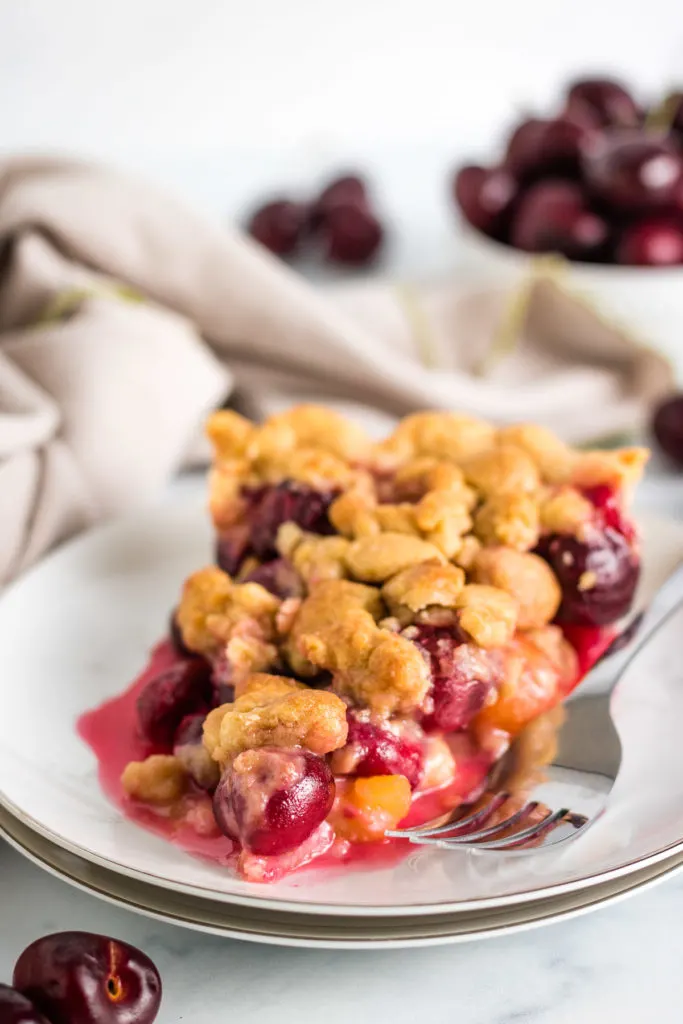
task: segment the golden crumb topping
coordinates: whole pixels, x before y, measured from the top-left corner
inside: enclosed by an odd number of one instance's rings
[[[292,679],[255,673],[241,685],[239,695],[234,702],[217,707],[208,715],[204,725],[204,746],[214,760],[224,767],[243,751],[266,746],[288,747],[303,747],[317,754],[324,755],[344,745],[347,736],[346,705],[339,697],[328,691],[311,689]]]
[[[518,628],[526,630],[544,626],[553,619],[560,605],[561,593],[558,581],[547,563],[537,555],[504,547],[489,547],[481,550],[475,557],[472,569],[472,577],[476,582],[492,586],[504,591],[516,600],[518,608]]]
[[[132,799],[159,806],[169,806],[175,803],[184,795],[189,783],[189,777],[181,761],[172,755],[157,754],[139,762],[133,761],[126,766],[121,778],[121,782],[126,795]]]

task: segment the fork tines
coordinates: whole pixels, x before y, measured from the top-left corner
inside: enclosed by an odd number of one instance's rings
[[[554,844],[565,838],[568,829],[575,831],[583,827],[588,819],[581,815],[573,814],[567,807],[552,811],[535,801],[530,801],[508,814],[499,814],[512,796],[504,791],[493,796],[484,804],[464,817],[460,808],[445,823],[387,831],[386,836],[406,838],[412,843],[420,845],[431,845],[443,848],[475,848],[479,850],[502,850]]]

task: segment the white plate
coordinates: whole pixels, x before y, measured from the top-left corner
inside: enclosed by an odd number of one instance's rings
[[[587,914],[641,892],[671,877],[683,869],[683,852],[627,876],[584,889],[505,908],[401,917],[356,917],[306,915],[231,905],[221,901],[176,892],[133,879],[95,864],[61,849],[24,825],[0,806],[0,834],[17,850],[38,866],[79,889],[115,905],[161,921],[221,937],[268,944],[312,948],[355,949],[392,949],[469,942],[508,935]]]
[[[58,551],[6,592],[0,604],[0,643],[3,654],[0,684],[0,802],[26,824],[60,846],[109,869],[178,891],[263,908],[321,914],[403,916],[501,907],[594,885],[642,868],[683,849],[683,747],[678,736],[683,715],[683,661],[679,653],[683,613],[674,617],[650,652],[626,678],[617,702],[617,715],[627,754],[606,815],[579,841],[526,857],[420,849],[396,867],[370,870],[308,871],[267,887],[244,882],[216,864],[197,859],[125,819],[99,790],[94,756],[74,730],[79,713],[122,691],[139,672],[150,648],[161,636],[184,575],[208,561],[212,544],[201,501],[176,502],[93,532]],[[660,520],[645,529],[645,590],[649,590],[683,554],[683,527]]]

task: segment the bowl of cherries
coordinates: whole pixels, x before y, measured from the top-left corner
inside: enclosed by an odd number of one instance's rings
[[[527,118],[512,129],[499,159],[487,165],[470,163],[456,168],[450,183],[453,201],[461,219],[464,261],[508,279],[529,273],[543,255],[554,254],[565,273],[565,282],[589,299],[607,316],[612,316],[670,356],[683,356],[683,343],[678,340],[683,324],[683,94],[672,94],[649,108],[637,101],[625,85],[605,77],[575,80],[566,90],[560,109],[551,115]]]
[[[5,1024],[152,1024],[158,1014],[162,992],[161,980],[156,967],[146,954],[131,945],[106,936],[83,932],[71,931],[47,935],[35,941],[21,953],[15,965],[11,985],[0,983],[0,1023]]]

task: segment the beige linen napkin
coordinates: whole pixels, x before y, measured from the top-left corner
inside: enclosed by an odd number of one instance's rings
[[[548,280],[535,284],[521,313],[515,346],[495,362],[497,330],[519,298],[471,283],[447,281],[407,287],[376,281],[318,291],[239,233],[205,221],[152,186],[111,170],[70,160],[14,159],[0,164],[0,582],[9,579],[57,541],[102,518],[151,499],[190,456],[201,457],[200,425],[207,412],[234,393],[248,412],[258,417],[300,400],[328,402],[356,414],[375,432],[386,428],[395,417],[421,407],[457,408],[503,423],[531,419],[549,425],[574,442],[640,425],[649,401],[672,384],[666,362],[609,327]]]

